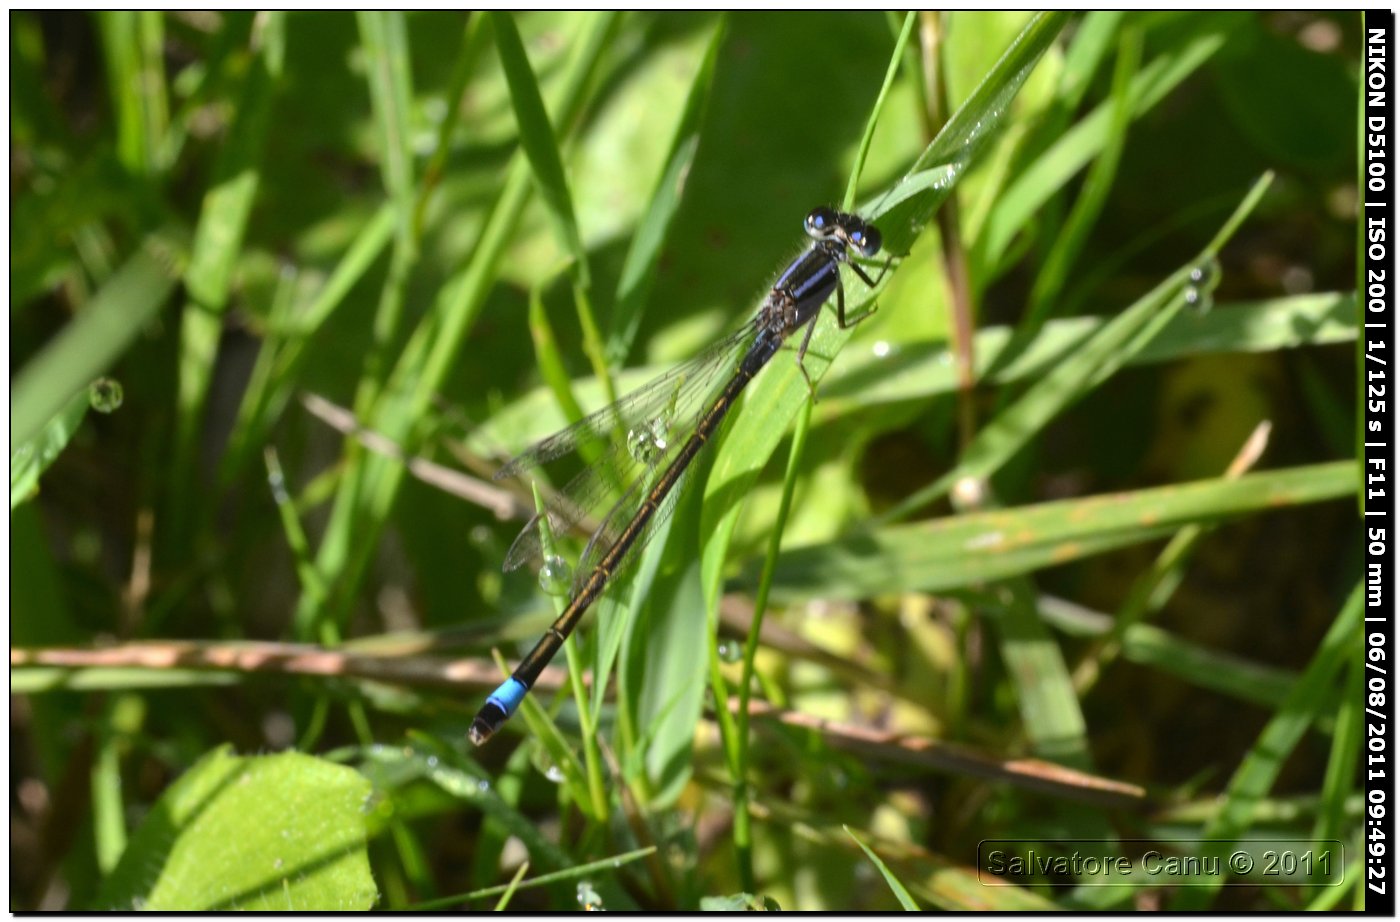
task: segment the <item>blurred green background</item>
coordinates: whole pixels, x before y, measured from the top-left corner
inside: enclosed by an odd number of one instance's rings
[[[505,897],[511,909],[683,909],[771,900],[784,909],[994,908],[1333,908],[1361,899],[1351,867],[1333,888],[1312,882],[1098,886],[1053,873],[991,888],[976,879],[978,841],[1134,840],[1334,837],[1359,850],[1359,544],[1355,521],[1354,428],[1358,15],[1189,12],[1074,16],[1038,21],[1051,43],[1032,71],[995,65],[1032,17],[985,13],[916,16],[864,160],[858,152],[906,19],[883,14],[11,13],[11,909],[497,906],[493,885],[560,874]],[[553,612],[530,571],[499,571],[520,522],[405,473],[403,455],[485,480],[503,460],[599,402],[598,372],[616,373],[618,394],[738,326],[802,243],[801,219],[814,204],[838,204],[859,162],[858,201],[877,211],[956,107],[971,98],[990,135],[940,214],[885,229],[915,240],[849,343],[819,332],[815,352],[833,360],[790,475],[788,439],[760,449],[737,421],[714,469],[763,471],[737,502],[712,483],[682,501],[668,537],[580,637],[579,664],[617,673],[609,695],[534,695],[555,717],[518,718],[490,747],[468,752],[464,728],[497,674],[490,651],[516,662]],[[752,697],[793,719],[716,724],[716,692],[735,693],[758,585],[771,587]],[[1164,331],[1131,339],[1107,359],[1089,343],[1162,284]],[[796,414],[805,394],[784,354],[745,405]],[[960,392],[955,315],[974,333],[980,386]],[[1262,175],[1273,179],[1213,261],[1199,259]],[[312,411],[329,401],[391,446],[368,447]],[[961,470],[952,493],[908,511],[899,504]],[[531,89],[544,99],[552,132],[519,115]],[[528,484],[495,484],[510,510],[529,507]],[[785,482],[793,495],[776,557],[770,547]],[[1014,760],[1039,757],[1067,767],[1055,782]],[[309,662],[298,643],[366,657]],[[506,66],[523,45],[527,87],[508,84]],[[1263,421],[1268,443],[1225,474]]]

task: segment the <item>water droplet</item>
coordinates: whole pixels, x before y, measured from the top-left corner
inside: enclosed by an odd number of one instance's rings
[[[1192,267],[1188,277],[1190,284],[1199,287],[1212,287],[1218,282],[1219,272],[1219,265],[1212,259]]]
[[[589,881],[583,881],[577,884],[576,891],[577,902],[584,911],[604,911],[602,899]]]
[[[742,657],[743,652],[742,647],[739,643],[728,640],[720,642],[717,647],[717,653],[719,658],[722,662],[731,664],[739,662]]]
[[[122,385],[115,379],[108,377],[100,377],[91,383],[89,391],[90,406],[95,410],[104,414],[113,412],[122,405],[124,395]]]
[[[491,785],[489,781],[485,779],[480,779],[477,783],[477,787],[479,791],[484,793],[490,790]]]
[[[963,511],[980,508],[988,501],[989,485],[983,477],[961,477],[955,482],[949,498],[956,511]]]
[[[553,759],[543,746],[539,746],[532,752],[530,761],[534,768],[540,772],[550,782],[556,784],[562,783],[566,777],[565,773],[562,769]]]
[[[1198,263],[1190,270],[1183,295],[1186,305],[1200,315],[1209,311],[1213,305],[1213,293],[1220,280],[1221,271],[1218,262],[1211,258]]]
[[[275,502],[279,505],[289,503],[291,498],[286,486],[284,472],[278,467],[268,471],[268,483]]]
[[[426,766],[430,769],[435,769],[438,767],[439,761],[438,757],[434,755],[429,755],[426,760]]]
[[[556,555],[547,555],[539,572],[539,583],[543,591],[547,594],[555,596],[563,596],[568,594],[571,585],[572,573],[570,565],[563,558]]]
[[[664,417],[657,417],[632,427],[627,434],[627,442],[628,450],[634,460],[641,464],[649,465],[668,448],[669,440],[668,426]]]
[[[877,358],[884,358],[891,354],[893,348],[889,342],[882,340],[878,340],[872,346],[872,353]]]

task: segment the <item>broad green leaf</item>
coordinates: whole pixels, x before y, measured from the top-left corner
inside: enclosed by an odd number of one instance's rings
[[[203,911],[365,911],[373,905],[378,892],[369,871],[364,810],[371,791],[369,783],[351,769],[295,752],[269,756],[239,757],[220,747],[205,757],[168,789],[135,832],[120,863],[102,889],[97,904],[106,909],[192,912]]]

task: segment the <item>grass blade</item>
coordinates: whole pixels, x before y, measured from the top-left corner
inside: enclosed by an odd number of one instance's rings
[[[910,591],[931,592],[1011,576],[1168,535],[1186,524],[1220,521],[1258,511],[1346,497],[1358,488],[1355,462],[1341,461],[1246,475],[1237,479],[1216,479],[1082,499],[1060,501],[875,529],[827,543],[787,551],[775,570],[774,596],[786,600],[818,596],[855,600],[882,593]],[[738,582],[747,589],[757,582],[752,566]]]
[[[1242,839],[1251,827],[1255,807],[1268,793],[1282,771],[1284,763],[1310,725],[1324,709],[1333,707],[1338,700],[1334,679],[1360,646],[1364,607],[1363,584],[1358,584],[1325,637],[1309,665],[1259,736],[1253,748],[1236,770],[1225,792],[1219,811],[1202,832],[1202,855],[1218,855],[1223,862],[1233,841]],[[1177,911],[1204,908],[1225,880],[1220,878],[1182,887],[1171,902],[1171,908]]]
[[[615,295],[611,327],[606,346],[606,358],[610,365],[621,364],[626,358],[635,340],[668,231],[680,205],[685,182],[701,140],[700,133],[715,69],[715,63],[725,32],[725,20],[721,19],[716,25],[694,78],[672,140],[670,151],[650,197],[646,212],[639,222],[624,260]]]
[[[513,18],[507,12],[490,12],[490,16],[502,65],[509,87],[518,125],[521,146],[531,167],[537,187],[553,219],[564,251],[572,257],[576,280],[586,288],[589,277],[587,253],[579,232],[571,193],[567,182],[558,138],[548,116],[536,77],[530,65]]]
[[[11,398],[11,452],[37,436],[95,378],[108,370],[140,333],[174,288],[173,249],[168,240],[153,235],[100,290],[88,306],[20,370],[14,382]]]
[[[842,825],[846,832],[859,846],[880,873],[893,892],[903,908],[907,911],[920,911],[920,907],[900,881],[889,869],[876,853],[872,850],[847,826]]]
[[[1098,335],[1074,355],[1046,374],[1041,380],[982,429],[964,451],[959,465],[934,483],[917,491],[879,518],[884,522],[900,519],[945,494],[959,479],[987,479],[1062,411],[1116,372],[1131,355],[1145,347],[1185,304],[1181,294],[1193,267],[1214,258],[1223,244],[1255,206],[1273,178],[1271,173],[1258,180],[1198,259],[1169,276],[1103,327]]]

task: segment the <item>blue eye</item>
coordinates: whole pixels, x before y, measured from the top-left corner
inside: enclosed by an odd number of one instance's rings
[[[819,207],[811,211],[807,216],[804,223],[806,231],[810,236],[817,237],[829,236],[832,231],[832,227],[837,223],[837,215],[829,209],[824,207]]]
[[[868,226],[864,228],[859,228],[852,231],[849,237],[851,244],[864,256],[869,257],[873,256],[880,250],[882,243],[882,238],[878,230],[873,227]]]

